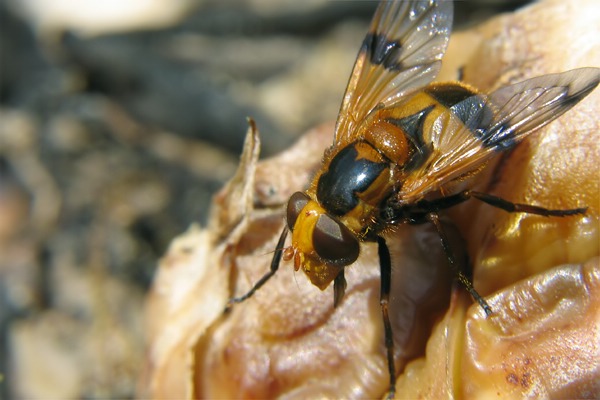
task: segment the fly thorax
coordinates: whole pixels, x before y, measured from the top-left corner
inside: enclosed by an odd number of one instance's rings
[[[365,224],[371,220],[373,212],[388,195],[392,189],[393,182],[391,178],[391,162],[371,144],[365,141],[357,141],[346,146],[334,155],[324,167],[324,171],[318,178],[316,188],[317,202],[330,214],[338,218],[355,233],[361,232]]]

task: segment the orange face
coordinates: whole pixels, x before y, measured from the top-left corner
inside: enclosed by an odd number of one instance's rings
[[[346,266],[353,263],[357,259],[359,252],[359,242],[355,235],[342,223],[331,216],[318,203],[302,192],[296,192],[289,200],[287,210],[287,218],[288,226],[292,233],[292,242],[291,251],[286,254],[285,259],[294,259],[294,266],[297,271],[301,267],[314,285],[323,290],[329,285],[342,270]]]

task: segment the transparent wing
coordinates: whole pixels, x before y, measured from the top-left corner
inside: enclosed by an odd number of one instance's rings
[[[511,148],[524,139],[527,135],[558,117],[571,108],[596,88],[600,79],[600,68],[581,68],[562,73],[541,76],[501,88],[488,95],[474,95],[455,105],[437,118],[430,132],[426,132],[426,143],[430,143],[431,153],[426,162],[410,173],[403,185],[400,197],[408,198],[437,189],[457,178],[472,171],[497,153]]]
[[[443,0],[421,0],[417,1],[382,1],[376,11],[360,50],[344,96],[336,126],[334,143],[338,144],[346,142],[353,138],[358,124],[377,106],[388,107],[399,101],[409,93],[426,85],[434,79],[440,69],[441,59],[445,51],[451,30],[453,14],[452,2]]]

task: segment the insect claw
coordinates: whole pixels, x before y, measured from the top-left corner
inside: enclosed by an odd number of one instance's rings
[[[486,314],[487,317],[491,317],[491,316],[493,313],[492,309],[486,301],[482,298],[481,298],[477,300],[479,304],[483,309]]]
[[[223,310],[222,314],[226,314],[230,313],[233,307],[236,302],[235,299],[229,299],[227,303]]]
[[[395,397],[395,387],[391,387],[386,396],[386,400],[393,400]]]

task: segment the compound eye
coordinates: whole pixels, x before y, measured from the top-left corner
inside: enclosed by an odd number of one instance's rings
[[[351,264],[358,258],[359,252],[359,242],[351,231],[344,225],[325,214],[319,217],[313,232],[313,247],[319,257],[329,264],[340,266],[345,266]]]
[[[290,198],[288,202],[287,209],[287,219],[288,229],[292,230],[300,213],[302,210],[311,199],[304,193],[300,192],[295,192]]]

